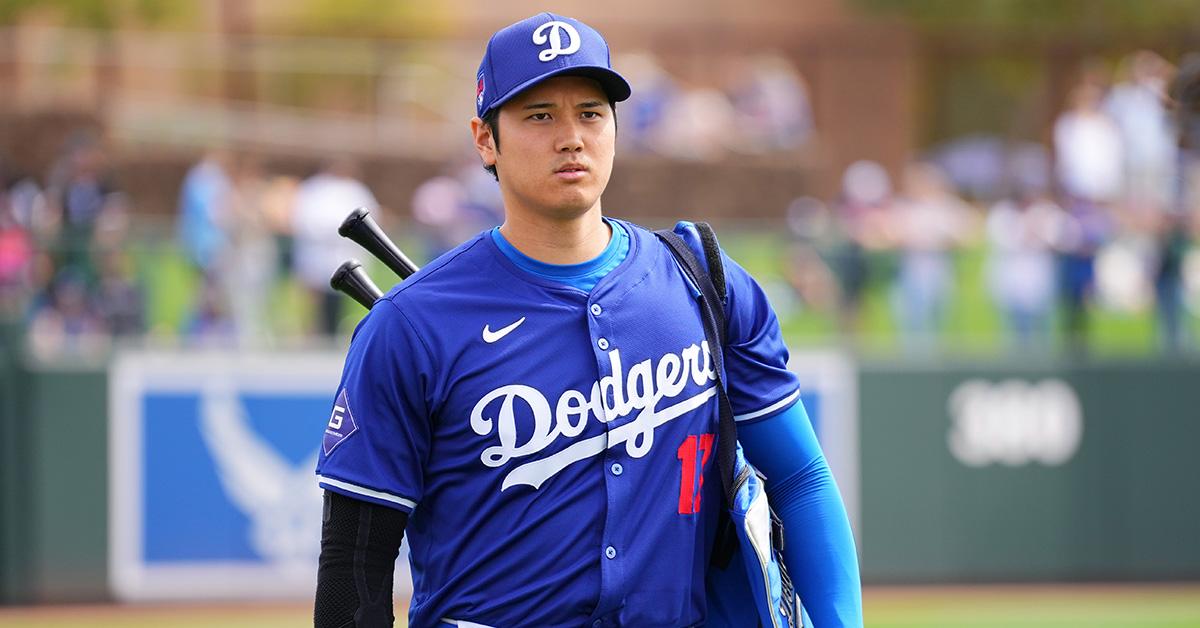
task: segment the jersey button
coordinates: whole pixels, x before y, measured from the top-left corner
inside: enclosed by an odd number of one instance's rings
[[[616,549],[612,546],[608,546],[605,550],[605,556],[609,559],[615,559],[617,553]]]
[[[602,350],[607,350],[609,347],[609,342],[603,337],[598,339],[597,343],[598,347]]]
[[[599,316],[603,311],[602,307],[598,304],[592,304],[590,308],[591,313],[596,316]]]
[[[599,628],[603,625],[603,621],[599,619],[596,619],[592,624],[593,628]]]
[[[611,472],[616,476],[622,475],[623,471],[623,466],[619,463],[614,463],[611,467]]]

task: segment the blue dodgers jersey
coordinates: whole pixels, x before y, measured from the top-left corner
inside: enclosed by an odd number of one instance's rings
[[[436,626],[445,619],[495,626],[686,626],[703,623],[706,609],[704,579],[722,497],[716,462],[717,397],[695,291],[665,246],[647,230],[624,222],[631,238],[628,257],[587,293],[522,271],[503,255],[487,231],[434,261],[380,299],[355,331],[317,467],[322,488],[410,512],[408,533],[414,584],[410,626]],[[731,331],[726,361],[730,399],[738,416],[754,417],[798,394],[776,319],[756,282],[738,266],[726,259]]]

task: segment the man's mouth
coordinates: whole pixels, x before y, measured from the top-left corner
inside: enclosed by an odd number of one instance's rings
[[[587,170],[585,166],[578,164],[568,164],[556,170],[556,177],[561,180],[570,181],[577,181],[586,176]]]

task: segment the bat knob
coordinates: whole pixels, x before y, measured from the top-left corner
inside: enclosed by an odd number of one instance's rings
[[[346,217],[338,229],[338,233],[343,237],[349,237],[356,225],[366,218],[370,212],[365,208],[359,207],[352,210]]]

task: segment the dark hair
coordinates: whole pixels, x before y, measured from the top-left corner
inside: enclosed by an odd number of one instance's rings
[[[482,121],[490,130],[494,142],[496,153],[500,152],[499,113],[500,107],[494,107],[483,116]],[[485,165],[484,169],[488,172],[498,181],[498,175],[495,164],[491,165]],[[617,127],[616,102],[610,100],[609,103],[613,113],[614,127],[614,133]]]

